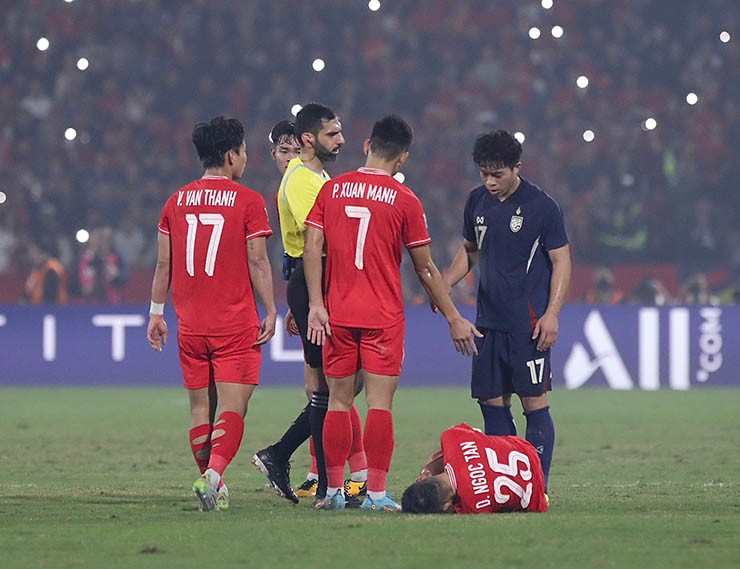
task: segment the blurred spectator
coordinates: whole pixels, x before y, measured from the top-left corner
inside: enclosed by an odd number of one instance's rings
[[[122,256],[113,248],[113,237],[111,228],[107,226],[92,229],[87,247],[80,257],[78,275],[81,293],[85,299],[98,302],[120,303],[123,299],[123,293],[128,276]]]
[[[680,291],[680,302],[684,304],[716,305],[719,304],[719,298],[710,291],[706,274],[700,272],[696,272],[692,274],[682,283]]]
[[[666,289],[659,279],[653,276],[647,276],[637,284],[632,292],[631,303],[644,305],[661,306],[671,303],[671,299]]]
[[[68,279],[66,271],[58,260],[36,243],[29,243],[27,247],[27,257],[32,268],[26,280],[21,302],[33,304],[65,304],[68,300]]]
[[[603,304],[610,305],[623,303],[624,295],[623,291],[615,288],[613,272],[609,268],[601,267],[594,272],[594,281],[592,287],[587,291],[584,299],[586,303],[593,304]]]
[[[467,154],[476,134],[498,127],[523,134],[527,173],[549,187],[568,217],[575,262],[612,266],[617,263],[678,263],[691,270],[727,266],[734,251],[719,238],[740,225],[740,108],[735,95],[740,89],[740,47],[736,37],[723,44],[718,30],[740,30],[740,1],[683,2],[679,11],[667,0],[557,2],[547,11],[536,2],[410,1],[386,2],[374,13],[362,3],[317,0],[310,5],[284,0],[244,4],[187,0],[178,2],[60,2],[5,2],[0,27],[0,165],[11,210],[0,222],[0,270],[24,277],[25,269],[12,253],[34,231],[55,232],[54,242],[71,244],[78,229],[107,225],[115,228],[116,243],[130,267],[151,263],[156,240],[149,217],[194,166],[188,125],[218,114],[237,116],[246,124],[249,148],[262,148],[266,132],[297,103],[324,99],[342,118],[347,142],[333,174],[362,165],[362,141],[370,120],[388,112],[400,112],[416,130],[412,153],[427,159],[409,161],[402,174],[423,200],[440,267],[449,265],[448,243],[457,242],[463,195],[480,182]],[[245,182],[272,197],[275,172],[265,152],[251,151]],[[556,21],[565,31],[559,39],[546,32],[534,42],[527,34],[532,25],[548,31]],[[321,38],[337,29],[341,50],[328,50]],[[225,38],[244,48],[212,57]],[[303,54],[324,58],[326,69],[316,73]],[[60,259],[70,274],[76,273],[68,251],[60,250]],[[41,52],[36,43],[41,36],[49,38],[49,48]],[[83,55],[90,65],[84,72],[77,65]],[[579,76],[589,79],[587,86],[575,86]],[[57,225],[48,225],[50,210]]]

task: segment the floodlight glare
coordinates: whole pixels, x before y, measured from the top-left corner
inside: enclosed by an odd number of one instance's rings
[[[85,229],[79,229],[76,233],[76,240],[80,243],[87,243],[90,237],[89,232]]]
[[[529,30],[529,37],[534,40],[535,40],[541,37],[541,32],[539,28],[535,27],[531,27]]]
[[[691,92],[686,95],[686,102],[690,105],[695,105],[698,101],[698,97],[695,93]]]
[[[552,8],[554,3],[553,0],[541,0],[541,4],[542,8],[548,10]]]
[[[7,198],[7,196],[5,192],[0,191],[0,204],[4,204],[6,202]]]
[[[729,32],[725,31],[722,31],[719,36],[721,42],[723,43],[727,43],[731,40],[731,36]]]
[[[42,38],[39,38],[36,44],[38,50],[41,51],[45,51],[49,48],[50,44],[49,40],[45,37],[40,37]]]
[[[526,136],[522,132],[518,131],[513,134],[513,135],[516,140],[521,144],[526,140]]]
[[[582,75],[577,78],[576,83],[577,87],[584,89],[589,85],[589,79],[584,75]]]
[[[69,141],[73,141],[77,136],[77,132],[73,127],[72,129],[71,127],[66,129],[64,135],[65,139]]]
[[[646,130],[650,131],[654,130],[657,126],[657,121],[653,118],[651,117],[646,119],[643,123],[643,129]]]
[[[560,38],[563,36],[564,32],[563,28],[558,25],[556,25],[552,27],[551,31],[551,35],[555,38]]]
[[[87,58],[81,57],[77,62],[77,68],[82,71],[88,69],[89,65],[89,61]]]
[[[325,64],[324,60],[320,58],[316,58],[312,63],[312,67],[314,71],[318,72],[322,71],[325,67]]]
[[[299,113],[302,108],[302,105],[299,104],[295,104],[291,107],[291,111],[290,111],[293,116],[295,116]]]
[[[584,131],[582,136],[584,141],[589,143],[593,141],[595,138],[595,134],[592,130],[588,129]]]
[[[378,0],[371,0],[368,2],[368,6],[369,10],[375,12],[379,10],[381,6],[381,2]]]

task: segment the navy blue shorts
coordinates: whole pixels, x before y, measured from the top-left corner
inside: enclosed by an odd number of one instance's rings
[[[537,340],[531,340],[531,333],[508,333],[486,329],[479,329],[485,337],[475,339],[478,355],[473,357],[472,367],[471,393],[473,398],[484,400],[515,393],[521,397],[537,397],[551,390],[550,350],[542,352],[536,350]]]

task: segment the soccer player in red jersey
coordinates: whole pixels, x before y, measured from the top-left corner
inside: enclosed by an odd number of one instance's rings
[[[463,423],[444,431],[441,436],[441,447],[430,454],[418,480],[406,489],[402,497],[403,511],[407,513],[435,513],[452,512],[460,514],[502,513],[519,511],[532,512],[545,512],[548,506],[544,477],[538,453],[530,443],[515,436],[497,436],[487,435]]]
[[[203,177],[178,190],[166,201],[158,227],[158,259],[154,277],[147,337],[153,349],[161,351],[167,339],[167,326],[163,317],[164,305],[171,280],[174,307],[178,320],[178,344],[185,385],[189,395],[191,420],[190,441],[193,455],[202,475],[192,486],[203,510],[227,509],[229,505],[228,489],[222,484],[224,471],[237,453],[243,436],[245,416],[250,398],[259,380],[261,346],[274,335],[277,316],[270,265],[266,249],[266,239],[271,234],[264,201],[260,194],[236,182],[246,169],[247,155],[243,126],[237,119],[218,117],[207,123],[196,124],[191,137],[205,169]],[[260,322],[253,289],[268,312]],[[221,412],[216,419],[217,406]]]
[[[304,261],[309,294],[309,340],[323,347],[325,373],[329,387],[329,408],[324,425],[324,444],[328,481],[327,498],[314,502],[317,509],[338,510],[346,506],[342,490],[342,477],[352,438],[350,412],[355,394],[355,380],[359,370],[363,369],[368,407],[364,435],[368,469],[367,494],[360,508],[377,511],[398,511],[401,507],[386,496],[385,485],[394,447],[391,407],[402,368],[405,320],[400,271],[403,247],[407,247],[420,282],[447,320],[456,350],[470,356],[475,352],[473,336],[479,332],[459,314],[432,259],[429,248],[430,241],[422,206],[413,192],[393,178],[407,159],[412,139],[411,127],[399,116],[391,115],[377,121],[364,147],[367,158],[365,167],[342,175],[324,184],[306,221],[307,226]],[[325,299],[322,293],[322,252],[326,248]]]

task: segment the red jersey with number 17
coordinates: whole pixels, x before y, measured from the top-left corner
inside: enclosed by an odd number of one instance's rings
[[[404,316],[400,269],[404,247],[411,248],[431,243],[422,206],[414,193],[383,170],[360,168],[327,181],[322,187],[305,223],[323,231],[326,244],[325,302],[332,324],[348,327],[383,328],[402,321]]]
[[[227,178],[221,177],[204,177],[180,189],[169,198],[164,207],[158,228],[160,232],[170,237],[171,249],[171,273],[173,301],[178,320],[179,333],[190,335],[226,336],[260,325],[249,273],[246,240],[271,235],[264,200],[260,194]]]
[[[453,503],[456,513],[462,514],[485,513],[499,513],[516,511],[545,512],[548,506],[545,490],[544,477],[537,452],[529,442],[516,436],[489,436],[462,423],[442,432],[441,441],[445,471],[449,476],[456,497]]]

